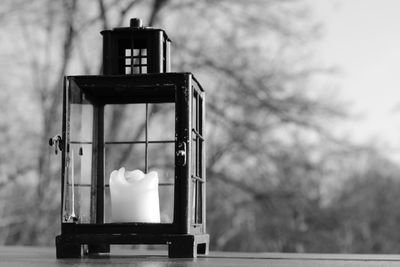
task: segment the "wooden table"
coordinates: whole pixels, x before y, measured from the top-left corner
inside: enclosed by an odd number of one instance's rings
[[[89,258],[73,259],[65,259],[59,260],[55,258],[55,248],[21,247],[0,247],[0,267],[27,266],[38,266],[42,267],[51,266],[128,266],[151,267],[178,266],[182,267],[187,266],[244,266],[248,267],[257,266],[281,266],[311,267],[316,266],[320,267],[347,266],[353,267],[360,266],[377,266],[381,267],[390,266],[400,266],[400,255],[390,255],[320,254],[303,254],[281,253],[236,253],[214,252],[207,256],[200,257],[196,259],[168,259],[166,252],[160,251],[112,250],[111,255],[101,255]]]

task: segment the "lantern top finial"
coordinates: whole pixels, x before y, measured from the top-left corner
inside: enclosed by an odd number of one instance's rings
[[[141,28],[143,27],[142,20],[139,18],[131,18],[130,21],[130,27],[135,28]]]

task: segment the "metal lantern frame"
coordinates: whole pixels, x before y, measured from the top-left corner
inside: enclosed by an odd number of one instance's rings
[[[134,20],[129,28],[119,28],[109,31],[103,31],[103,49],[104,75],[69,76],[65,77],[63,91],[63,114],[62,137],[53,138],[51,143],[62,149],[61,196],[63,206],[61,210],[61,235],[56,237],[57,258],[73,258],[82,256],[82,244],[85,248],[84,253],[90,254],[110,251],[110,244],[168,244],[168,257],[195,257],[199,254],[208,254],[209,236],[206,232],[206,209],[205,196],[206,190],[204,121],[205,121],[205,97],[203,89],[192,73],[169,73],[169,47],[170,41],[163,30],[142,27]],[[123,104],[146,104],[145,133],[145,141],[126,140],[125,144],[143,143],[146,149],[145,158],[145,166],[146,172],[148,167],[148,146],[152,141],[148,139],[148,105],[154,103],[173,103],[175,107],[175,138],[166,142],[174,143],[174,174],[173,219],[171,223],[112,222],[107,224],[104,219],[105,192],[106,188],[105,180],[105,146],[114,144],[104,141],[104,109],[106,105]],[[71,164],[71,145],[78,143],[70,137],[71,116],[70,111],[72,104],[82,102],[93,107],[92,129],[91,176],[90,190],[90,222],[81,223],[75,216],[65,217],[64,205],[70,196],[67,191],[83,185],[68,182]],[[140,52],[134,54],[136,48]],[[126,53],[128,48],[132,53]]]

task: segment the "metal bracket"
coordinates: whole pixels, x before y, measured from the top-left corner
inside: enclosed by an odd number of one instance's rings
[[[179,142],[178,145],[176,153],[177,165],[183,166],[186,165],[187,151],[186,147],[186,143],[184,142]]]

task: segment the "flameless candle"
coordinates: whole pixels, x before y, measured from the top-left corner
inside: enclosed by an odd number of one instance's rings
[[[115,170],[111,173],[110,178],[111,206],[112,222],[135,222],[160,223],[159,197],[158,192],[158,176],[157,172],[153,171],[146,174],[139,170],[129,171],[125,171],[125,168],[120,168],[119,170]]]

